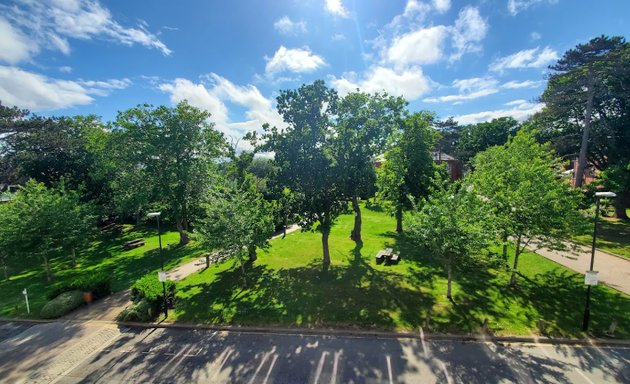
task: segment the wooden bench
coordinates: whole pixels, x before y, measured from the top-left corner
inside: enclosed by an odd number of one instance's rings
[[[399,261],[400,257],[398,253],[393,253],[393,249],[389,248],[386,248],[386,249],[379,251],[376,256],[376,263],[379,264],[383,262],[385,262],[388,264],[392,262],[392,261],[397,263]]]
[[[136,239],[124,243],[123,245],[123,249],[128,250],[129,250],[143,246],[145,243],[144,239]]]

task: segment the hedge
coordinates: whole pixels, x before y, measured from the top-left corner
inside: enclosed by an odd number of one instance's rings
[[[58,296],[62,293],[75,290],[85,292],[92,292],[95,298],[101,298],[107,296],[112,293],[111,286],[111,276],[103,272],[96,273],[92,273],[58,283],[50,288],[47,295],[49,300]]]
[[[117,316],[117,320],[122,321],[135,321],[146,322],[150,321],[155,318],[156,314],[155,310],[152,306],[146,299],[143,299],[138,302],[134,304],[130,307],[125,309]]]
[[[144,300],[147,302],[151,309],[152,318],[154,318],[162,311],[164,304],[164,297],[163,287],[156,274],[149,274],[136,281],[131,288],[131,300],[139,304]],[[169,280],[165,282],[167,294],[167,305],[172,308],[175,297],[176,287],[174,282]]]
[[[49,301],[41,310],[40,317],[46,319],[58,318],[68,313],[78,307],[84,304],[83,293],[84,292],[75,290],[62,293],[55,298]]]

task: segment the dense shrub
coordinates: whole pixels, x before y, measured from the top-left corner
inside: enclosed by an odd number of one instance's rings
[[[135,321],[146,322],[154,319],[157,313],[150,303],[145,299],[143,299],[138,302],[132,305],[131,307],[124,310],[117,316],[117,320],[122,321]]]
[[[163,307],[163,287],[156,274],[149,274],[136,281],[131,288],[131,299],[135,302],[140,302],[144,299],[149,304],[152,310],[153,317],[157,316]],[[167,301],[168,306],[172,308],[175,296],[176,286],[173,281],[166,281]]]
[[[95,298],[101,298],[111,294],[111,276],[103,272],[92,273],[56,284],[48,290],[48,298],[51,299],[60,295],[61,293],[75,290],[85,292],[92,292]]]
[[[73,291],[64,292],[48,302],[41,310],[40,317],[47,319],[56,318],[63,316],[84,303],[83,291]]]

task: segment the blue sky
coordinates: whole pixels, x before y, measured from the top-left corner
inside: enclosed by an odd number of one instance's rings
[[[542,107],[535,99],[544,91],[546,68],[567,50],[598,35],[629,35],[630,2],[626,0],[487,0],[471,1],[441,0],[363,0],[183,1],[1,0],[0,5],[0,99],[4,105],[16,105],[46,115],[98,114],[105,120],[114,119],[118,111],[143,103],[170,105],[186,98],[194,106],[209,110],[218,129],[235,138],[266,123],[283,125],[275,110],[275,99],[280,89],[294,88],[320,78],[343,94],[358,88],[370,92],[383,91],[408,98],[410,110],[433,109],[442,119],[453,115],[460,123],[472,123],[506,115],[522,120]]]

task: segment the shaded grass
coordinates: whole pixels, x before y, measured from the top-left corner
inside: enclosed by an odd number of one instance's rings
[[[20,265],[10,265],[12,274],[10,281],[0,281],[0,317],[38,318],[41,309],[47,301],[46,294],[48,289],[57,282],[96,272],[104,272],[112,276],[112,288],[114,292],[126,289],[137,279],[148,273],[157,272],[160,268],[160,261],[156,228],[140,228],[134,229],[127,225],[124,233],[118,236],[103,234],[86,249],[79,253],[76,268],[72,268],[70,257],[61,257],[50,260],[55,280],[48,284],[41,260],[37,259],[24,259]],[[204,252],[197,244],[192,243],[182,247],[178,247],[179,237],[178,232],[166,231],[162,235],[165,269],[170,269],[199,255]],[[142,238],[146,241],[144,246],[127,251],[123,250],[123,244],[128,240]],[[25,287],[28,291],[31,313],[27,314],[24,297],[21,292]]]
[[[616,219],[600,217],[598,225],[597,242],[597,248],[606,251],[628,258],[630,258],[630,223]],[[592,246],[593,224],[591,224],[585,231],[575,238],[576,243],[588,246]]]
[[[259,255],[259,259],[247,268],[245,285],[238,265],[229,261],[192,275],[178,283],[178,299],[175,310],[170,313],[170,320],[176,321],[215,324],[353,328],[416,331],[420,325],[432,331],[463,333],[479,331],[485,319],[494,334],[538,335],[537,320],[544,319],[547,334],[557,336],[580,336],[585,292],[583,277],[536,254],[528,253],[522,256],[519,267],[520,275],[516,289],[508,288],[509,275],[508,262],[490,263],[490,258],[484,257],[460,267],[454,274],[453,303],[445,297],[447,280],[442,266],[423,250],[409,243],[391,231],[395,226],[394,219],[378,209],[364,209],[363,244],[356,244],[348,238],[353,222],[352,215],[343,215],[333,228],[330,239],[332,263],[329,272],[323,272],[321,266],[321,239],[318,233],[297,232],[272,241],[272,247]],[[601,336],[613,320],[618,322],[616,336],[630,337],[630,298],[604,286],[596,286],[593,292],[592,332]],[[397,266],[375,265],[374,257],[379,250],[388,246],[400,252],[402,260]]]

